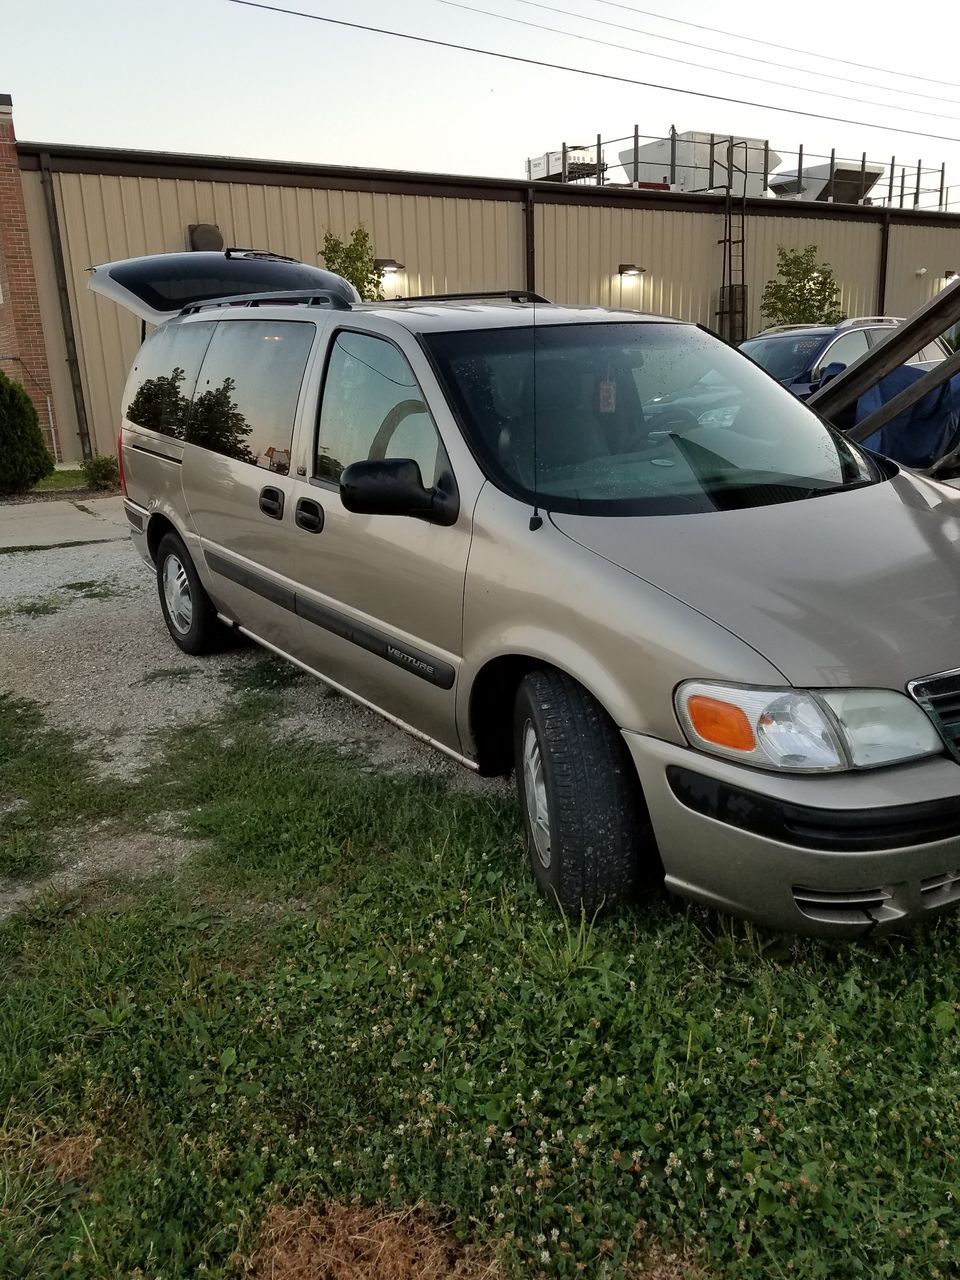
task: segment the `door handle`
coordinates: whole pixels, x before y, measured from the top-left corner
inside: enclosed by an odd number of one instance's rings
[[[324,512],[320,504],[313,500],[306,498],[300,498],[297,503],[295,510],[295,522],[298,527],[308,532],[317,533],[323,530],[324,522]]]
[[[284,492],[276,487],[266,487],[259,493],[259,508],[262,513],[274,519],[282,519],[284,507]]]

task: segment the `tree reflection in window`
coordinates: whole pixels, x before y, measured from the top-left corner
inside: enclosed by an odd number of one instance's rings
[[[148,379],[141,384],[127,410],[127,417],[133,424],[179,439],[183,439],[190,408],[190,399],[179,390],[185,378],[184,368],[177,366],[170,374]]]
[[[186,441],[235,459],[255,464],[257,460],[244,439],[250,435],[252,429],[231,396],[236,384],[233,378],[227,376],[219,387],[206,391],[195,398],[187,424],[185,436]]]

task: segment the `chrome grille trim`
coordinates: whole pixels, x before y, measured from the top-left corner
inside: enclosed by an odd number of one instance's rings
[[[928,715],[954,759],[960,762],[960,668],[916,679],[907,683],[907,692]]]

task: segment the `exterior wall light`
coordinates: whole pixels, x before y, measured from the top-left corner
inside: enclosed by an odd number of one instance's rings
[[[618,267],[618,274],[622,277],[635,277],[641,275],[646,271],[646,267],[638,266],[632,263],[621,263]]]
[[[405,269],[403,264],[391,258],[374,260],[374,267],[384,275],[391,275],[397,272]]]
[[[948,281],[952,280],[956,278],[958,273],[955,269],[946,269],[943,274],[943,278]]]

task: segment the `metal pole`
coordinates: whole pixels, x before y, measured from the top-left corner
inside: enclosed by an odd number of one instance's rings
[[[905,167],[902,167],[901,172],[899,207],[902,209],[904,207],[905,193]]]
[[[638,184],[640,180],[639,175],[639,126],[635,124],[634,131],[634,158],[633,162],[634,176],[634,182]]]
[[[891,157],[889,184],[888,203],[892,207],[894,195],[894,188],[896,156],[895,155]]]
[[[918,160],[913,207],[918,209],[920,201],[920,189],[922,170],[922,160]]]
[[[561,183],[564,184],[567,182],[568,169],[567,150],[567,146],[566,142],[562,142],[561,159]]]
[[[709,147],[709,173],[708,190],[714,188],[714,159],[715,135],[711,132]]]
[[[945,163],[942,163],[941,168],[938,210],[943,210],[945,206]]]
[[[602,143],[601,134],[598,132],[596,147],[596,185],[601,186],[603,183],[602,160]]]
[[[765,140],[764,144],[763,163],[763,189],[764,193],[767,191],[769,183],[769,140]]]
[[[672,187],[676,182],[677,133],[675,126],[671,124],[670,131],[670,173],[669,180]]]
[[[829,192],[828,201],[832,203],[835,201],[835,175],[836,161],[835,148],[831,149],[829,180]]]
[[[802,142],[799,146],[798,157],[798,182],[797,199],[802,198],[803,189],[803,160],[804,148]]]
[[[862,154],[860,178],[860,191],[858,203],[863,204],[865,196],[866,172],[866,168],[867,156],[865,150]]]

